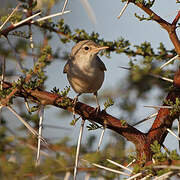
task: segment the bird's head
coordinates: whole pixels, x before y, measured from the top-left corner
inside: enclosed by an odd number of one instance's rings
[[[82,57],[85,58],[85,57],[90,58],[92,58],[97,55],[99,51],[109,48],[108,46],[100,46],[98,45],[94,42],[90,40],[85,40],[78,42],[72,49],[71,53],[71,57],[73,57],[73,59],[77,57],[78,59]]]

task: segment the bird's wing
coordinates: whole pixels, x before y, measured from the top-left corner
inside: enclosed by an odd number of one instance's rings
[[[63,73],[67,73],[69,69],[69,60],[68,60],[64,67],[63,72]]]
[[[106,71],[107,70],[104,63],[101,61],[101,60],[97,55],[97,62],[99,67],[102,71]]]

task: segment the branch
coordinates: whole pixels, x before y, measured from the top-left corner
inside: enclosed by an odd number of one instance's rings
[[[143,149],[145,145],[145,134],[135,128],[124,121],[125,120],[120,120],[110,115],[103,110],[97,116],[96,111],[96,109],[90,106],[80,102],[77,102],[75,109],[75,113],[80,115],[81,116],[85,119],[96,122],[104,126],[105,124],[107,128],[108,128],[118,133],[123,136],[129,141],[130,141],[135,144],[138,153],[145,151]],[[49,92],[36,89],[35,90],[29,89],[24,89],[22,88],[18,90],[18,92],[14,95],[17,97],[22,97],[30,100],[36,103],[44,105],[51,105],[70,111],[68,112],[72,112],[73,110],[72,106],[64,105],[65,103],[64,102],[70,101],[70,105],[73,101],[72,99],[67,97],[63,97],[55,93],[51,93]],[[3,84],[3,89],[8,89],[12,87],[11,83],[5,82]]]
[[[159,16],[149,8],[147,7],[142,3],[135,3],[135,0],[130,0],[131,3],[133,3],[149,15],[151,18],[153,20],[159,24],[160,24],[162,28],[163,28],[167,31],[172,42],[175,48],[178,55],[180,55],[180,42],[178,36],[177,38],[176,29],[176,24],[180,17],[180,11],[179,11],[177,16],[175,18],[173,22],[174,23],[170,23],[166,21],[162,18]]]

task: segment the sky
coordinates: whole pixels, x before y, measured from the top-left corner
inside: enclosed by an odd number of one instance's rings
[[[96,19],[96,24],[92,23],[87,13],[82,4],[82,0],[69,0],[66,9],[72,11],[71,13],[63,15],[65,23],[69,24],[71,29],[75,29],[77,28],[84,29],[90,33],[93,31],[100,33],[100,38],[104,38],[104,40],[116,40],[122,37],[130,41],[134,45],[138,45],[145,41],[150,42],[154,48],[158,47],[160,42],[163,42],[167,48],[171,49],[173,46],[166,31],[161,28],[157,23],[149,21],[144,21],[140,22],[134,15],[134,13],[147,16],[144,12],[132,4],[129,5],[121,18],[116,19],[124,5],[120,0],[107,1],[101,0],[88,1],[92,8]],[[44,128],[43,133],[44,137],[59,138],[70,134],[72,139],[72,143],[76,144],[80,123],[79,121],[75,127],[69,125],[73,117],[71,116],[63,117],[57,116],[62,110],[50,106],[45,110],[44,123],[69,128],[69,130]],[[117,66],[128,66],[129,58],[124,55],[119,55],[112,53],[110,60],[103,56],[101,58],[105,64],[107,69],[105,76],[105,80],[102,87],[98,93],[103,93],[106,89],[115,90],[118,85],[119,86],[126,74],[126,72]],[[49,77],[46,82],[47,90],[50,91],[55,86],[62,89],[69,84],[66,77],[63,73],[63,68],[65,64],[65,61],[57,60],[52,63],[46,70]],[[153,9],[153,11],[171,23],[176,15],[179,8],[175,0],[167,0],[159,1],[157,0]],[[145,103],[139,102],[138,110],[136,114],[137,118],[142,119],[152,113],[153,109],[144,109],[144,105],[159,105],[155,99]],[[69,43],[63,46],[55,35],[51,43],[53,49],[61,48],[61,52],[65,51],[70,52],[72,47],[75,44]],[[117,102],[115,98],[115,106],[107,111],[113,116],[118,117],[122,114],[116,106]],[[92,134],[95,134],[100,137],[101,130],[97,130],[92,132],[84,131],[83,142],[86,142],[86,137]],[[105,133],[105,137],[103,143],[104,146],[111,138],[109,129]],[[64,1],[62,1],[53,9],[53,13],[61,11]],[[172,149],[177,148],[174,144],[177,145],[177,141],[169,134],[167,141],[169,140],[173,144]],[[145,125],[137,127],[144,132],[148,130],[151,124],[150,122]],[[17,119],[13,122],[9,121],[9,125],[16,126],[20,124]],[[34,38],[36,42],[40,41],[39,34],[35,34]],[[69,95],[72,99],[76,94],[71,90]],[[158,93],[156,90],[152,92],[152,96],[156,97]],[[13,116],[6,111],[10,120]],[[59,16],[53,19],[55,20],[59,20]],[[101,102],[101,107],[103,107],[103,102]],[[83,96],[79,100],[83,100]],[[129,147],[133,144],[129,143]],[[9,67],[12,68],[13,64]]]

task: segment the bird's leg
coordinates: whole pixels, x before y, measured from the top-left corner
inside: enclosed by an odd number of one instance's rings
[[[94,92],[94,94],[96,101],[97,106],[96,109],[96,113],[97,115],[100,111],[100,107],[99,102],[97,96],[98,95],[97,92]]]
[[[80,92],[73,100],[73,117],[75,120],[75,107],[78,100],[78,98],[81,94]]]

